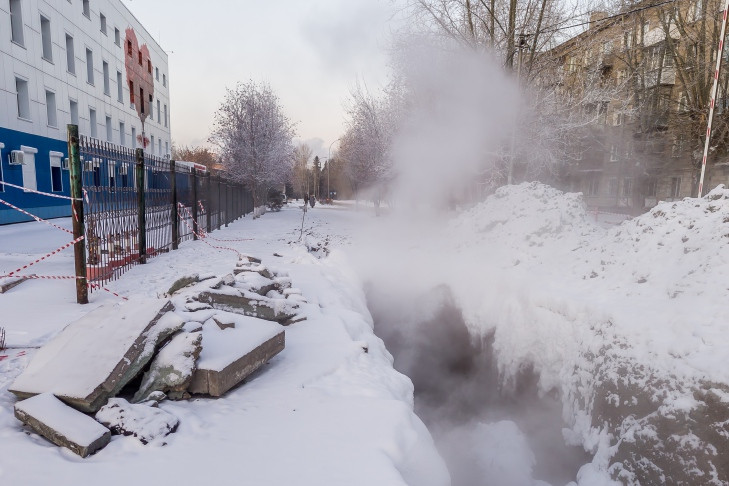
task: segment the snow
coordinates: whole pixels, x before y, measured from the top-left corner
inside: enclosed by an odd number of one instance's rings
[[[131,404],[123,398],[113,398],[95,414],[96,421],[104,424],[111,429],[116,430],[125,435],[131,435],[139,439],[143,444],[164,445],[163,439],[178,427],[179,421],[175,416],[158,408],[143,404]]]
[[[109,430],[105,427],[86,415],[77,411],[63,403],[51,393],[43,393],[19,402],[15,404],[15,409],[35,418],[72,442],[84,446],[90,445]]]
[[[0,361],[0,483],[44,486],[50,480],[59,485],[85,484],[102,481],[106,484],[131,484],[140,482],[242,484],[448,485],[448,474],[424,425],[413,411],[412,382],[392,368],[392,358],[372,330],[372,323],[357,276],[347,267],[346,258],[321,260],[309,254],[304,246],[297,243],[302,215],[298,208],[284,208],[281,212],[266,214],[258,219],[245,218],[212,235],[224,239],[256,238],[249,242],[225,243],[244,253],[263,259],[264,265],[287,275],[296,288],[284,293],[306,319],[286,327],[286,349],[249,378],[247,382],[218,399],[198,398],[187,401],[163,401],[159,408],[181,419],[178,431],[164,438],[165,447],[146,447],[133,437],[113,436],[109,446],[83,462],[44,441],[29,438],[11,412],[16,399],[7,389],[38,351],[27,349],[29,355]],[[73,282],[30,281],[0,296],[0,303],[9,346],[45,345],[64,327],[102,304],[116,306],[122,302],[108,292],[93,292],[88,306],[77,306]],[[109,289],[131,299],[129,304],[163,295],[178,278],[196,273],[215,274],[219,279],[232,272],[238,260],[234,252],[216,251],[197,240],[182,243],[179,250],[149,260],[108,285]],[[54,230],[35,223],[0,228],[0,268],[12,267],[16,261],[31,260],[48,249],[41,243],[45,235],[55,236]],[[172,296],[176,315],[191,330],[223,311],[212,309],[185,312],[186,297],[195,291],[208,290],[217,278],[190,286]],[[307,213],[307,227],[335,226],[338,233],[347,234],[354,218],[367,216],[316,207]],[[63,253],[41,263],[34,273],[62,275],[73,271],[72,259]],[[246,317],[236,316],[236,329],[212,330],[222,336],[231,335],[251,323]],[[43,295],[46,311],[36,304],[38,295]],[[101,346],[91,346],[87,352],[102,353]],[[29,228],[28,242],[19,226]]]
[[[141,298],[110,303],[94,310],[65,329],[36,353],[26,369],[15,381],[10,388],[25,393],[51,393],[69,397],[86,398],[101,384],[105,382],[143,331],[157,315],[167,301],[156,299]],[[150,331],[155,334],[182,324],[181,320],[172,314],[165,314]],[[155,341],[155,335],[150,335],[143,354],[151,354]]]

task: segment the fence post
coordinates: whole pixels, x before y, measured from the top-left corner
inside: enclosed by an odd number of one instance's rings
[[[211,174],[209,170],[206,175],[206,191],[207,213],[206,230],[209,234],[212,230],[212,211],[213,207],[212,203],[211,186]]]
[[[226,182],[225,187],[225,227],[228,227],[228,224],[230,220],[229,205],[229,186]]]
[[[170,160],[171,193],[171,202],[172,206],[171,210],[172,232],[172,249],[177,250],[179,246],[179,232],[178,205],[178,200],[176,182],[176,164],[175,160]]]
[[[219,174],[217,177],[217,182],[218,204],[218,225],[217,229],[220,230],[222,222],[223,216],[223,214],[221,202],[221,178]]]
[[[75,239],[85,234],[84,210],[83,206],[82,167],[80,156],[78,126],[69,124],[67,130],[70,177],[70,188],[72,211],[73,235]],[[88,304],[88,288],[86,262],[86,243],[84,239],[74,244],[77,304]]]
[[[138,238],[139,264],[146,264],[146,220],[145,181],[144,150],[141,148],[137,148],[135,154],[136,162],[135,166],[136,176],[136,184],[138,208]]]
[[[192,192],[193,198],[191,211],[193,220],[192,222],[193,234],[193,239],[196,240],[198,239],[197,234],[199,232],[199,228],[197,223],[198,219],[198,204],[197,181],[197,170],[193,166],[192,171]]]

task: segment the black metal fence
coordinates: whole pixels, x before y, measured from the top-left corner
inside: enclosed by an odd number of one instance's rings
[[[69,162],[73,186],[75,178],[80,183],[84,209],[74,209],[76,223],[85,236],[85,261],[77,255],[77,277],[85,276],[89,283],[89,292],[118,277],[134,265],[144,263],[148,259],[177,248],[180,242],[198,238],[253,211],[253,199],[249,191],[241,185],[204,171],[194,164],[171,161],[145,153],[140,149],[134,150],[82,136],[78,136],[78,160],[74,160],[72,126],[69,126]]]

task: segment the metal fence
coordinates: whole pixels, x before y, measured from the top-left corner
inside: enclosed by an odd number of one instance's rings
[[[198,238],[253,211],[253,199],[249,191],[241,185],[199,169],[191,164],[177,163],[144,152],[77,135],[77,127],[69,125],[69,168],[71,172],[72,188],[84,202],[74,206],[74,217],[78,233],[85,235],[84,251],[76,253],[76,277],[86,277],[89,292],[118,277],[134,265],[146,263],[147,259],[177,248],[180,242]],[[79,301],[85,300],[79,292]]]

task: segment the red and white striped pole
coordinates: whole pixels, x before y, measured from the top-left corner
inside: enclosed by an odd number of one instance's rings
[[[723,58],[724,42],[726,33],[727,19],[727,12],[729,9],[729,0],[725,0],[724,5],[721,31],[717,55],[716,68],[714,74],[714,78],[711,95],[710,108],[704,149],[698,191],[698,198],[702,197],[703,193],[703,187],[712,128],[720,72]]]

